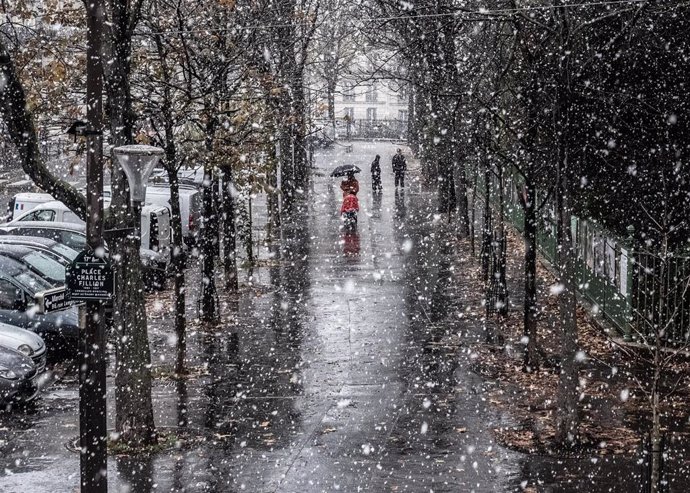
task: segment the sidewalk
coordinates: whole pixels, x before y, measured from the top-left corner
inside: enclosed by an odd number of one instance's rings
[[[396,146],[385,143],[353,143],[353,153],[336,150],[318,153],[308,217],[296,224],[284,224],[281,256],[254,269],[251,284],[243,271],[240,296],[221,296],[224,315],[221,325],[211,330],[190,322],[188,342],[190,378],[176,381],[166,377],[173,365],[174,345],[169,292],[150,298],[150,337],[154,370],[154,413],[160,431],[178,445],[153,456],[110,457],[110,491],[267,492],[376,491],[494,492],[514,490],[519,455],[497,446],[489,430],[502,421],[487,405],[482,378],[471,371],[471,356],[456,335],[457,306],[449,294],[463,286],[452,281],[452,271],[462,268],[434,212],[433,199],[413,178],[405,191],[395,193],[389,164]],[[77,384],[72,379],[50,388],[37,403],[34,411],[3,419],[0,492],[19,492],[29,483],[35,492],[72,492],[78,482],[78,457],[64,446],[77,435]],[[361,173],[359,229],[352,235],[340,231],[339,190],[327,175],[335,165],[353,162],[366,170],[375,153],[382,154],[383,196],[372,196],[369,173]],[[188,278],[189,294],[195,293],[199,280],[195,273]],[[195,298],[188,296],[190,321],[195,315]],[[109,392],[109,410],[111,423],[114,400]],[[180,421],[187,421],[183,430],[176,427]]]
[[[529,455],[521,474],[525,484],[539,491],[579,491],[584,490],[621,492],[640,491],[643,471],[639,462],[639,442],[648,425],[646,397],[635,382],[635,378],[645,379],[645,369],[618,348],[603,331],[595,311],[590,305],[578,307],[577,316],[581,357],[580,384],[581,442],[575,452],[564,454],[552,451],[549,443],[554,433],[554,417],[558,412],[556,399],[558,374],[553,364],[560,359],[557,298],[550,289],[556,280],[544,265],[538,264],[539,343],[548,358],[540,370],[531,374],[522,372],[523,268],[524,245],[521,235],[508,226],[507,275],[509,298],[509,314],[504,318],[494,316],[487,320],[487,329],[504,337],[502,345],[479,341],[471,347],[476,355],[474,370],[495,382],[495,387],[489,395],[493,410],[506,415],[507,424],[492,431],[498,442]],[[690,483],[685,472],[686,451],[684,446],[688,433],[685,409],[690,401],[687,389],[682,385],[678,394],[666,400],[664,421],[668,426],[670,448],[665,467],[671,492],[690,491]],[[471,261],[474,268],[471,278],[478,292],[483,292],[479,257]],[[690,374],[688,362],[679,364],[676,376]]]

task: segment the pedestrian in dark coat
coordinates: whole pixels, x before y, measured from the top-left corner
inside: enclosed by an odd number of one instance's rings
[[[401,149],[398,149],[392,160],[392,166],[395,177],[395,185],[396,189],[399,186],[404,188],[404,177],[406,169],[406,160],[403,154]]]
[[[374,192],[382,192],[380,159],[380,155],[377,155],[371,165],[372,188]]]

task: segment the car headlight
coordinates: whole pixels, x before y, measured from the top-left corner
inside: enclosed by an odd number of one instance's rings
[[[16,376],[15,372],[10,369],[3,366],[0,366],[0,378],[8,379],[9,380],[13,380],[17,379],[17,374]]]
[[[18,351],[25,355],[26,356],[31,356],[34,352],[32,348],[28,345],[24,344],[18,347]]]

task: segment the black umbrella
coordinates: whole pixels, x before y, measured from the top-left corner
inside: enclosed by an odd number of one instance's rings
[[[330,175],[332,177],[338,177],[345,176],[351,173],[358,173],[362,171],[358,166],[351,164],[343,165],[336,167]]]

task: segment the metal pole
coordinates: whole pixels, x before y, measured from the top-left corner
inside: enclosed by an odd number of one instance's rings
[[[134,239],[136,243],[136,248],[138,252],[141,247],[142,236],[141,223],[142,205],[142,201],[132,200],[132,213],[134,217]]]
[[[107,493],[107,425],[105,343],[104,311],[101,301],[87,301],[85,326],[80,332],[79,370],[80,386],[80,464],[81,492],[86,493]],[[87,218],[86,230],[88,247],[94,251],[103,246],[103,205],[102,201],[103,175],[102,99],[103,93],[103,72],[102,57],[103,9],[102,0],[93,0],[86,3],[87,11],[87,124],[86,137],[87,141],[86,174],[87,188],[86,192]]]

